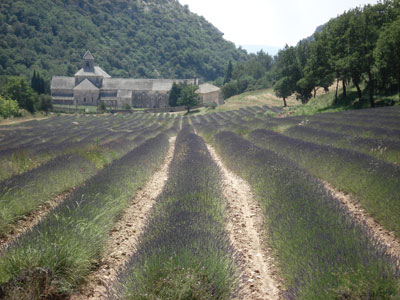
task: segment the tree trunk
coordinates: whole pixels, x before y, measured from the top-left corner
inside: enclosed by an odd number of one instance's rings
[[[337,101],[338,97],[338,91],[339,79],[337,79],[337,82],[335,96],[335,101]]]
[[[346,98],[347,97],[346,84],[345,80],[341,81],[343,82],[343,98]]]
[[[374,80],[373,80],[371,72],[369,70],[368,75],[369,83],[368,81],[369,98],[371,108],[375,107],[374,98],[373,99],[374,93]]]
[[[316,98],[317,89],[315,88],[314,87],[314,92],[313,97]]]
[[[286,99],[287,98],[283,97],[284,107],[287,107]]]
[[[361,101],[362,93],[360,87],[358,83],[355,83],[356,89],[357,87],[357,92],[359,100]]]
[[[398,87],[399,101],[400,99],[400,73],[399,71],[397,78],[398,76]]]

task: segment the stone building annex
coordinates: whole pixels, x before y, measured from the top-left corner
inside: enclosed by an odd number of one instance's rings
[[[127,105],[136,108],[164,108],[168,107],[168,96],[172,86],[173,82],[179,83],[185,81],[190,84],[198,84],[196,79],[190,79],[186,80],[178,79],[133,79],[113,78],[98,66],[94,66],[94,58],[88,49],[83,58],[83,68],[78,71],[74,77],[53,76],[51,83],[51,94],[53,104],[97,106],[101,100],[106,106],[118,108],[122,108]],[[202,104],[210,103],[214,102],[218,105],[223,104],[223,100],[221,92],[219,88],[210,84],[201,84],[198,91],[201,97]]]

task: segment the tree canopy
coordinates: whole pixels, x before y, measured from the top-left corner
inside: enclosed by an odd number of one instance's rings
[[[381,33],[377,42],[377,45],[374,53],[377,66],[383,76],[387,78],[389,77],[393,79],[397,84],[399,96],[400,99],[400,17],[397,20],[389,25],[387,25]]]
[[[368,99],[371,107],[375,106],[375,96],[378,90],[391,90],[391,86],[395,85],[400,94],[400,40],[400,22],[398,18],[400,14],[400,0],[386,0],[373,5],[368,5],[349,10],[335,19],[331,19],[322,29],[311,38],[300,41],[295,47],[286,47],[280,51],[275,59],[274,70],[275,92],[278,97],[284,98],[290,91],[294,92],[303,103],[307,103],[318,88],[327,89],[336,78],[337,83],[336,94],[337,99],[338,84],[341,80],[343,89],[343,97],[346,97],[347,86],[352,83],[357,89],[358,97],[361,101],[362,95],[361,84],[364,83]]]
[[[200,96],[197,92],[198,88],[198,86],[190,84],[184,83],[181,85],[180,94],[177,103],[179,105],[185,106],[187,110],[188,114],[190,111],[190,109],[196,106],[200,105]]]
[[[214,80],[218,77],[223,77],[226,65],[230,61],[235,62],[247,60],[246,51],[236,48],[234,44],[225,40],[222,33],[203,18],[194,14],[175,0],[150,0],[146,1],[128,0],[100,0],[96,1],[82,0],[64,0],[60,1],[46,0],[37,1],[15,0],[1,0],[0,5],[0,75],[24,76],[29,79],[33,70],[39,70],[45,79],[53,75],[71,76],[80,68],[82,55],[88,48],[92,51],[97,63],[113,77],[176,78],[192,78],[196,76],[208,80]]]

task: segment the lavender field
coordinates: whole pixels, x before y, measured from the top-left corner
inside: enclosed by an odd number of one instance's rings
[[[159,114],[137,113],[125,115],[58,116],[43,120],[0,126],[0,299],[341,299],[399,299],[400,293],[400,107],[391,107],[281,118],[270,117],[270,107],[265,106],[201,115],[185,116],[165,113]],[[231,226],[243,212],[242,206],[233,206],[228,191],[235,180],[223,177],[226,172],[247,182],[253,192],[243,196],[242,204],[252,198],[261,208],[259,212],[252,210],[246,218],[258,218],[254,228],[245,223]],[[256,255],[264,258],[254,273],[246,271],[246,261],[256,259],[244,241],[237,239],[235,230],[261,241],[262,247]],[[258,282],[264,280],[278,293],[272,293]],[[215,148],[216,158],[210,154],[209,147]],[[163,175],[159,172],[163,167],[167,170]]]

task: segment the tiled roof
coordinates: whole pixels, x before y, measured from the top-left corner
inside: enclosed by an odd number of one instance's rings
[[[51,89],[73,89],[75,85],[75,78],[73,77],[53,76],[55,77],[52,77],[51,85]]]
[[[89,90],[87,91],[99,90],[99,88],[98,88],[94,85],[87,79],[85,79],[78,85],[73,89],[76,90]]]
[[[104,70],[97,66],[95,66],[93,72],[86,72],[83,68],[78,71],[75,75],[76,76],[101,76],[104,78],[111,78],[111,76],[104,71]]]
[[[166,79],[129,79],[111,78],[109,79],[104,79],[102,89],[109,90],[121,90],[144,91],[162,91],[166,92],[170,90],[172,86],[173,82],[181,82],[186,81],[181,79],[180,80]],[[193,83],[193,80],[186,80],[189,83]]]
[[[213,92],[220,91],[220,88],[211,84],[205,83],[200,85],[199,86],[199,92],[200,94],[209,93]]]

